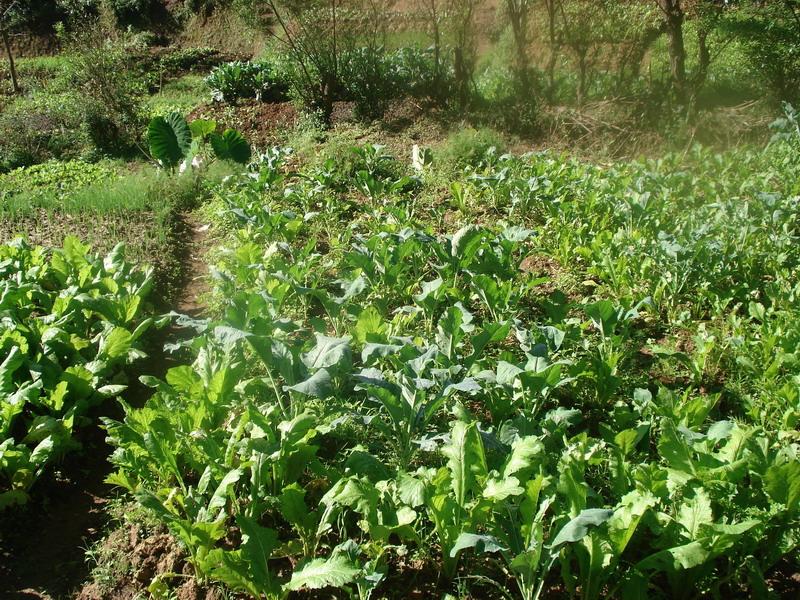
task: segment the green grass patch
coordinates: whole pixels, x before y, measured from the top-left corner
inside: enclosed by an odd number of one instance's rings
[[[202,76],[189,74],[165,84],[158,93],[145,100],[145,110],[151,116],[162,116],[171,112],[189,113],[202,103],[208,101],[210,94]]]

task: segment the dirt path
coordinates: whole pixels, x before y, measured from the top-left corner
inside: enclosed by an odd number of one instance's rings
[[[102,538],[108,521],[107,506],[117,493],[103,481],[112,469],[107,459],[112,450],[105,442],[105,433],[97,427],[82,431],[80,439],[85,451],[72,456],[60,466],[56,475],[39,482],[33,492],[38,500],[22,508],[12,508],[0,514],[0,599],[50,599],[73,598],[90,573],[85,556],[86,549]],[[196,317],[203,312],[203,297],[208,290],[207,267],[203,260],[206,247],[207,229],[194,215],[188,214],[179,218],[179,232],[186,243],[180,250],[184,268],[175,307],[176,311]],[[175,362],[163,350],[164,343],[191,333],[170,327],[154,339],[148,349],[149,358],[139,365],[138,372],[133,378],[125,398],[130,404],[139,405],[145,401],[149,391],[138,383],[138,373],[162,377]],[[121,410],[115,403],[102,407],[106,416],[122,418]]]
[[[186,214],[181,217],[181,222],[187,237],[190,241],[185,248],[183,257],[184,273],[181,291],[178,296],[175,311],[194,317],[199,317],[205,308],[204,297],[210,290],[208,279],[208,266],[205,261],[205,255],[208,249],[207,244],[208,225],[201,222],[195,214]]]

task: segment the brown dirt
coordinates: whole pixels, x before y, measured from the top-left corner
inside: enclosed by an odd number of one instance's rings
[[[131,599],[142,592],[156,577],[173,573],[182,575],[186,566],[185,553],[168,533],[161,532],[142,537],[142,531],[136,526],[115,530],[104,542],[99,551],[102,557],[111,557],[115,562],[113,567],[120,577],[112,584],[91,583],[82,588],[75,597],[79,600],[116,600]]]
[[[207,249],[207,237],[208,225],[202,223],[193,213],[180,216],[182,227],[188,240],[182,261],[184,266],[181,288],[177,298],[175,311],[194,317],[199,317],[205,308],[204,298],[210,291],[208,279],[208,266],[204,259]]]
[[[84,550],[93,540],[98,539],[107,518],[104,509],[111,489],[102,481],[111,470],[106,458],[110,450],[103,442],[101,432],[95,430],[85,444],[86,452],[81,456],[73,456],[62,468],[61,475],[37,482],[34,490],[43,494],[47,499],[21,509],[13,508],[0,518],[0,597],[12,599],[57,598],[71,597],[71,592],[86,577],[87,569],[84,558]]]
[[[264,103],[253,100],[234,105],[220,104],[208,104],[201,106],[190,113],[189,120],[200,118],[213,119],[226,128],[233,128],[239,130],[250,143],[256,147],[263,148],[278,144],[282,138],[282,134],[291,129],[297,121],[298,115],[294,106],[289,102],[277,103]]]

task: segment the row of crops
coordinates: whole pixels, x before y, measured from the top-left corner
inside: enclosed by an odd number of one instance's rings
[[[256,596],[279,597],[301,589],[339,587],[355,598],[406,596],[413,573],[434,579],[445,590],[467,585],[478,595],[534,598],[557,589],[585,598],[685,597],[697,594],[765,593],[776,568],[795,568],[800,506],[797,269],[797,147],[777,141],[765,155],[693,156],[686,171],[668,161],[600,169],[549,155],[488,157],[451,186],[452,207],[425,198],[435,174],[427,167],[416,177],[404,176],[379,147],[358,148],[347,171],[327,164],[291,174],[277,149],[262,158],[257,172],[227,181],[213,204],[224,239],[215,255],[214,276],[219,318],[192,323],[199,335],[186,344],[196,360],[148,382],[155,393],[146,407],[105,423],[115,447],[113,482],[126,488],[185,544],[198,577]],[[565,271],[544,276],[529,264],[545,254]]]
[[[21,240],[0,247],[0,510],[28,502],[31,488],[45,471],[67,453],[80,447],[81,431],[91,424],[91,412],[107,399],[115,397],[126,389],[124,367],[143,356],[139,341],[154,321],[144,317],[146,297],[152,284],[152,273],[134,268],[124,260],[124,246],[119,245],[106,257],[92,256],[76,238],[67,238],[63,248],[49,253],[40,247],[33,248]]]
[[[800,198],[800,140],[788,134],[761,152],[705,153],[601,168],[545,153],[519,156],[489,154],[445,182],[436,165],[422,160],[413,174],[378,147],[356,148],[349,157],[291,171],[286,151],[275,149],[260,157],[251,172],[227,179],[206,209],[214,218],[218,247],[211,252],[214,298],[208,319],[179,318],[196,335],[170,349],[192,358],[160,378],[142,376],[153,395],[141,409],[124,404],[125,418],[101,420],[115,449],[110,482],[126,491],[184,545],[197,579],[258,597],[281,598],[305,589],[340,588],[341,597],[409,597],[413,585],[478,597],[681,598],[699,596],[770,596],[796,572],[800,538],[800,333],[798,217]],[[17,243],[0,249],[2,327],[0,485],[4,505],[21,500],[43,468],[73,444],[71,433],[101,399],[121,395],[124,366],[142,356],[139,342],[154,320],[143,318],[149,275],[124,263],[120,250],[98,259],[73,240],[52,254]],[[162,574],[149,588],[159,594],[184,575]]]

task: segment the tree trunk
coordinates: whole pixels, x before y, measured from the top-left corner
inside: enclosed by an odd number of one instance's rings
[[[711,61],[711,55],[708,46],[708,30],[701,28],[698,32],[698,65],[697,72],[694,78],[693,85],[693,94],[697,95],[704,86],[707,80],[709,68]]]
[[[454,72],[457,88],[459,105],[462,109],[466,107],[468,100],[469,92],[468,88],[469,84],[467,69],[463,51],[461,47],[456,47],[454,51]]]
[[[528,16],[527,7],[523,4],[525,0],[507,0],[507,9],[512,28],[516,52],[516,69],[521,91],[526,92],[530,89],[530,83],[528,75],[528,56],[527,52],[528,38],[528,27],[527,20]]]
[[[436,88],[440,94],[441,86],[441,34],[438,20],[438,16],[434,11],[433,24],[434,52],[434,81]]]
[[[548,15],[548,28],[550,51],[547,67],[548,81],[548,93],[547,91],[548,100],[552,103],[554,98],[555,90],[555,71],[557,59],[556,42],[556,13],[555,0],[546,0],[546,8]]]
[[[15,94],[18,94],[22,91],[19,85],[15,62],[12,51],[8,34],[5,29],[0,29],[0,34],[7,54],[12,83],[12,89]]]
[[[577,53],[578,54],[579,74],[579,82],[577,92],[577,102],[578,106],[583,106],[586,98],[587,78],[587,73],[588,69],[587,58],[588,49],[580,48]]]
[[[668,40],[668,47],[672,84],[679,103],[684,105],[687,99],[686,78],[686,60],[683,33],[684,14],[680,5],[680,0],[657,0],[664,14],[666,32]]]

